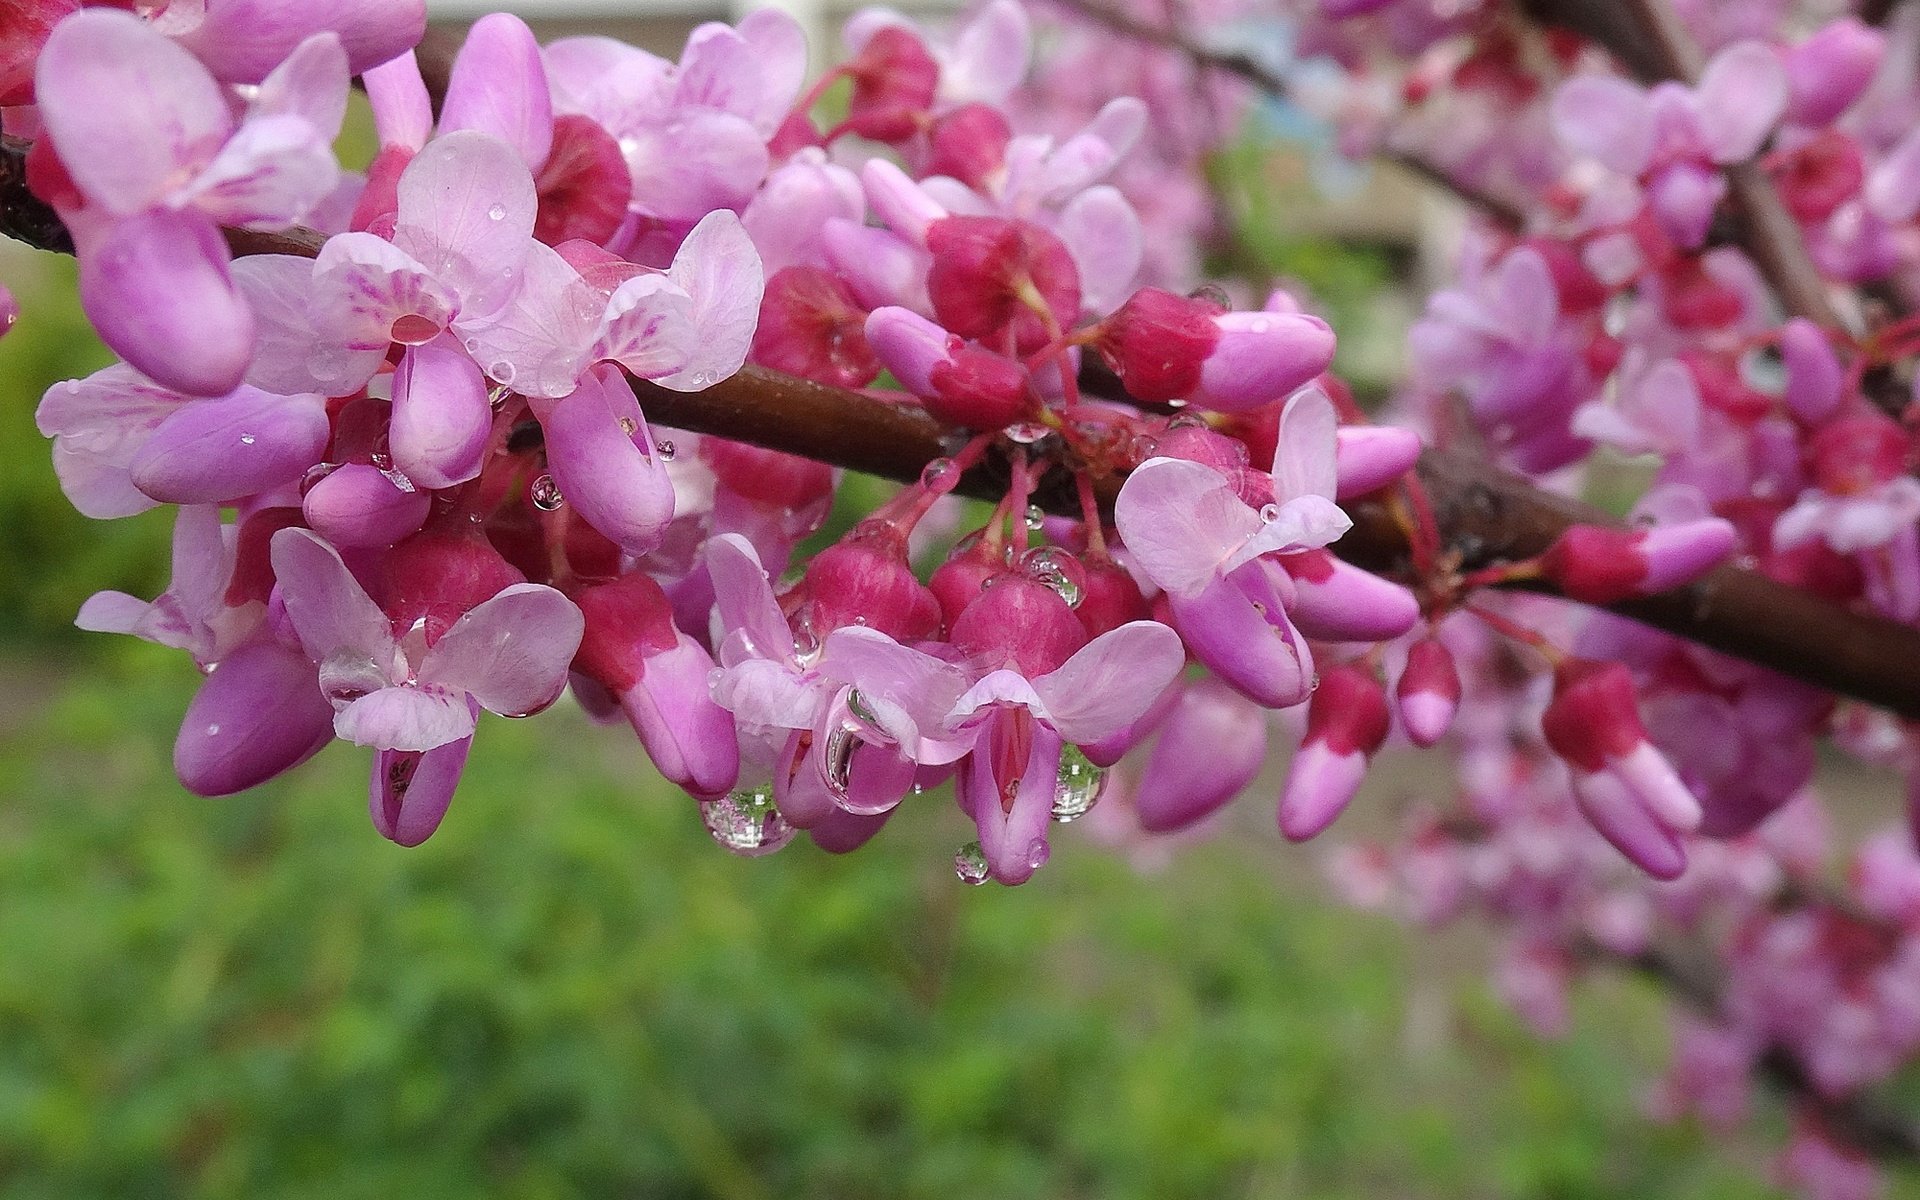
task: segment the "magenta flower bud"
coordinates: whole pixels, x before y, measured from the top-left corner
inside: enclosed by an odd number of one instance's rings
[[[1787,121],[1802,125],[1825,125],[1836,119],[1867,89],[1877,71],[1885,49],[1885,35],[1850,15],[1830,22],[1784,55],[1788,87]]]
[[[1795,417],[1806,424],[1817,425],[1833,415],[1840,406],[1844,388],[1844,372],[1825,333],[1814,323],[1804,318],[1792,318],[1785,323],[1780,334],[1780,346],[1786,370],[1785,401]]]
[[[1211,815],[1241,792],[1257,776],[1267,752],[1267,713],[1216,679],[1204,678],[1183,689],[1154,747],[1137,790],[1135,808],[1143,829],[1160,834],[1186,828]]]
[[[1283,399],[1324,372],[1332,362],[1336,338],[1330,326],[1320,318],[1302,314],[1255,312],[1229,312],[1214,318],[1222,336],[1203,364],[1199,388],[1187,397],[1193,404],[1216,411],[1239,412]]]
[[[1412,644],[1396,686],[1396,701],[1402,727],[1415,745],[1425,748],[1436,744],[1452,725],[1462,694],[1462,683],[1452,654],[1439,639],[1430,636]]]
[[[1019,420],[1037,403],[1027,371],[1017,362],[966,343],[943,328],[904,308],[883,306],[869,316],[866,323],[866,338],[883,364],[918,398],[932,415],[945,423],[973,429],[996,429]]]
[[[940,324],[961,337],[996,345],[1011,332],[1016,353],[1031,354],[1052,340],[1049,323],[1036,308],[1036,300],[1056,329],[1070,328],[1080,316],[1081,290],[1078,268],[1072,254],[1058,236],[1030,222],[995,216],[952,215],[934,223],[927,228],[926,244],[934,259],[926,281],[934,313]]]
[[[303,654],[268,637],[251,642],[227,655],[203,681],[184,715],[172,757],[178,778],[188,790],[203,796],[223,796],[250,789],[304,762],[333,739],[334,709],[319,688],[314,667]]]
[[[416,532],[427,518],[433,500],[430,491],[400,485],[394,477],[370,465],[354,463],[337,468],[307,491],[302,507],[308,526],[339,548],[388,546]]]
[[[1155,404],[1188,397],[1200,386],[1203,363],[1219,344],[1222,335],[1215,319],[1223,312],[1219,306],[1203,299],[1181,296],[1160,288],[1140,288],[1102,323],[1097,349],[1134,399]],[[1158,453],[1169,456],[1172,452],[1162,448]]]
[[[1373,673],[1351,664],[1341,664],[1324,672],[1309,704],[1307,731],[1293,759],[1278,804],[1277,814],[1280,832],[1291,841],[1306,841],[1324,830],[1350,803],[1365,775],[1368,760],[1384,741],[1390,725],[1385,691]]]
[[[574,597],[585,619],[585,630],[573,667],[613,692],[660,773],[698,798],[712,798],[731,790],[739,777],[739,753],[732,715],[712,700],[707,681],[715,665],[705,649],[674,626],[670,601],[655,580],[636,570],[608,584],[585,589]]]
[[[664,463],[655,454],[651,432],[629,385],[617,367],[602,364],[583,377],[575,391],[557,400],[533,402],[543,429],[549,469],[561,495],[591,526],[630,553],[645,554],[657,546],[674,514],[674,489]]]
[[[1593,604],[1608,604],[1633,595],[1649,595],[1693,582],[1727,557],[1738,545],[1738,535],[1730,523],[1718,518],[1705,518],[1636,531],[1585,525],[1570,526],[1539,559],[1542,574],[1570,598]]]
[[[1343,426],[1336,431],[1336,500],[1342,501],[1372,492],[1395,482],[1414,467],[1423,447],[1416,431],[1395,426]]]
[[[195,396],[223,396],[238,387],[253,357],[255,334],[254,316],[231,274],[229,251],[213,219],[196,211],[158,208],[113,222],[97,239],[87,239],[79,254],[79,290],[83,308],[107,345],[148,378],[176,391]]]
[[[990,577],[982,591],[953,623],[949,640],[963,655],[973,655],[988,666],[1009,665],[1031,680],[1054,671],[1088,642],[1087,633],[1066,601],[1052,588],[1023,575],[1009,572]]]
[[[1006,148],[1013,134],[1006,117],[998,108],[982,103],[970,103],[944,115],[935,122],[930,137],[930,152],[925,170],[926,175],[942,175],[957,179],[977,190],[986,191],[987,180],[1004,165]]]
[[[1408,589],[1338,559],[1323,549],[1280,556],[1280,562],[1294,582],[1295,598],[1289,612],[1300,631],[1310,638],[1326,641],[1386,641],[1406,633],[1420,617],[1419,602]]]
[[[905,538],[883,522],[867,522],[851,531],[847,537],[815,556],[807,565],[804,583],[808,594],[808,619],[816,637],[824,638],[832,629],[859,623],[901,641],[930,636],[939,626],[939,603],[932,593],[918,581],[907,559]]]
[[[855,388],[871,383],[882,367],[865,331],[872,318],[857,302],[845,281],[821,267],[804,264],[785,267],[768,279],[753,344],[753,359],[760,364],[835,386]]]
[[[1133,621],[1150,618],[1150,608],[1139,586],[1125,569],[1107,557],[1084,561],[1085,573],[1081,603],[1073,610],[1091,639]]]
[[[227,397],[184,404],[161,423],[130,463],[132,482],[141,492],[160,502],[181,504],[226,503],[294,482],[324,455],[330,433],[324,398],[311,395],[281,397],[243,386]]]
[[[941,68],[920,38],[908,29],[894,24],[880,29],[871,35],[845,68],[855,84],[844,127],[864,137],[884,142],[902,141],[918,132],[922,118],[932,106]]]
[[[1726,191],[1726,182],[1719,172],[1687,162],[1681,162],[1661,171],[1648,184],[1650,207],[1661,229],[1675,244],[1688,249],[1698,248],[1703,243],[1714,212]]]
[[[1550,748],[1567,762],[1572,772],[1576,800],[1595,828],[1631,860],[1656,877],[1672,878],[1685,869],[1685,854],[1676,835],[1698,828],[1703,816],[1701,805],[1676,775],[1667,760],[1651,744],[1639,717],[1632,678],[1623,664],[1570,659],[1555,669],[1555,695],[1542,716],[1542,728]]]

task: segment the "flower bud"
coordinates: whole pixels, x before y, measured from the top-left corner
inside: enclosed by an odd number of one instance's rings
[[[823,638],[833,629],[858,623],[903,641],[931,636],[939,624],[939,601],[916,577],[907,559],[905,538],[883,521],[867,521],[855,527],[845,538],[812,558],[804,576],[808,608],[807,619],[817,637]]]
[[[1827,337],[1817,325],[1804,318],[1792,318],[1785,323],[1780,334],[1780,346],[1786,373],[1785,401],[1796,418],[1810,425],[1822,424],[1838,409],[1843,395],[1844,373]]]
[[[1336,432],[1336,463],[1337,485],[1335,499],[1342,501],[1369,493],[1395,482],[1413,468],[1422,450],[1420,436],[1412,430],[1394,426],[1363,425],[1339,427]]]
[[[1407,588],[1339,560],[1326,550],[1313,550],[1280,556],[1279,561],[1295,584],[1295,598],[1289,610],[1294,622],[1306,636],[1325,641],[1386,641],[1400,636],[1413,627],[1420,614],[1419,602]]]
[[[432,493],[416,488],[402,488],[389,474],[370,465],[354,463],[338,467],[308,491],[302,507],[308,526],[339,548],[388,546],[417,531],[425,520],[432,504]]]
[[[158,208],[112,222],[98,238],[85,238],[79,248],[80,301],[104,342],[144,375],[170,389],[195,396],[223,396],[239,386],[254,354],[255,323],[252,311],[230,273],[230,254],[214,221],[198,211]]]
[[[1185,688],[1165,722],[1140,781],[1134,805],[1143,829],[1165,834],[1200,822],[1238,795],[1257,776],[1267,751],[1267,716],[1265,711],[1217,680],[1206,677]]]
[[[1541,572],[1570,598],[1592,604],[1608,604],[1633,595],[1647,595],[1681,586],[1700,577],[1731,553],[1739,540],[1731,523],[1718,518],[1702,518],[1635,532],[1581,524],[1569,527],[1540,558]]]
[[[834,386],[856,388],[872,382],[881,368],[864,330],[870,319],[865,309],[857,303],[846,283],[835,274],[817,266],[795,264],[778,271],[767,282],[753,344],[754,362]]]
[[[317,685],[314,667],[303,654],[271,638],[260,638],[228,654],[202,682],[183,718],[172,757],[177,775],[188,790],[203,796],[224,796],[252,788],[304,762],[333,739],[334,710]]]
[[[918,131],[921,118],[932,106],[940,68],[922,41],[910,30],[894,24],[877,30],[861,47],[856,57],[843,68],[855,83],[844,127],[863,137],[884,142],[902,141]]]
[[[953,623],[949,639],[956,649],[992,669],[1009,665],[1030,680],[1054,672],[1089,641],[1087,633],[1066,601],[1050,587],[1024,575],[1007,571],[989,578],[982,591]]]
[[[1402,727],[1415,745],[1425,748],[1436,744],[1452,725],[1462,693],[1461,680],[1451,652],[1439,639],[1430,636],[1412,644],[1396,687],[1396,700]]]
[[[984,190],[990,178],[1004,166],[1006,149],[1012,135],[1005,115],[996,107],[980,103],[970,103],[940,117],[934,125],[930,136],[931,150],[924,174],[952,177],[977,190]]]
[[[1848,16],[1832,21],[1786,53],[1784,62],[1789,92],[1786,118],[1796,125],[1827,125],[1852,105],[1871,83],[1885,50],[1885,35],[1854,17]]]
[[[134,487],[157,501],[178,504],[226,503],[298,481],[306,470],[322,458],[328,442],[329,424],[324,399],[313,395],[281,397],[244,386],[226,397],[184,404],[161,422],[130,463]]]
[[[926,244],[934,259],[926,284],[938,324],[964,338],[995,345],[1011,331],[1017,353],[1029,354],[1048,344],[1057,331],[1071,327],[1080,315],[1081,293],[1077,264],[1058,236],[1030,222],[995,216],[952,215],[932,223],[926,231]]]
[[[1372,672],[1351,664],[1341,664],[1324,672],[1309,704],[1306,734],[1291,763],[1277,809],[1281,833],[1291,841],[1304,841],[1323,831],[1347,807],[1363,779],[1369,758],[1384,741],[1390,725],[1385,691]]]

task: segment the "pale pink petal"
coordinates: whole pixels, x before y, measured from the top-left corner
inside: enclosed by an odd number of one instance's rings
[[[431,687],[396,686],[378,689],[348,703],[336,713],[334,724],[336,735],[355,744],[387,750],[426,751],[472,736],[476,720],[467,695]]]
[[[1569,80],[1554,93],[1551,108],[1554,129],[1560,140],[1577,153],[1599,160],[1602,164],[1627,176],[1637,176],[1644,169],[1653,150],[1652,118],[1646,90],[1626,81],[1608,76],[1589,75]]]
[[[494,380],[530,397],[553,398],[567,395],[579,385],[606,309],[605,300],[553,249],[539,242],[527,243],[522,268],[523,284],[504,309],[478,328],[462,329],[472,356]]]
[[[963,26],[955,38],[953,48],[941,64],[940,98],[952,102],[979,101],[996,104],[1005,99],[1025,76],[1031,51],[1030,24],[1024,6],[1011,0],[994,0]]]
[[[591,361],[616,361],[638,376],[650,379],[669,375],[684,368],[695,353],[700,333],[694,323],[693,300],[664,274],[641,274],[620,284],[609,297],[599,333],[587,354]]]
[[[1103,185],[1089,188],[1074,196],[1060,212],[1054,230],[1074,259],[1079,272],[1083,307],[1092,312],[1109,312],[1127,298],[1136,282],[1144,252],[1141,222],[1132,206],[1116,188]]]
[[[669,278],[692,298],[691,316],[695,335],[689,358],[683,368],[655,380],[661,385],[679,391],[698,391],[736,373],[744,362],[755,332],[765,283],[760,258],[737,215],[723,210],[705,216],[683,242],[669,269]]]
[[[340,559],[339,553],[313,533],[303,529],[283,529],[272,537],[270,555],[276,581],[289,619],[311,661],[322,664],[347,656],[370,659],[383,666],[394,658],[395,645],[389,620]]]
[[[1316,387],[1306,389],[1289,399],[1283,410],[1279,425],[1273,471],[1275,499],[1283,505],[1294,498],[1311,495],[1331,499],[1337,487],[1337,412],[1325,392]]]
[[[1151,459],[1135,470],[1123,486],[1115,504],[1115,524],[1139,568],[1157,585],[1175,595],[1196,596],[1220,575],[1223,563],[1263,526],[1259,515],[1235,494],[1223,475],[1201,464],[1175,459]]]
[[[380,368],[388,343],[387,328],[378,328],[365,337],[379,343],[355,350],[317,332],[309,307],[316,295],[315,260],[289,255],[252,255],[235,260],[230,268],[235,283],[254,315],[256,327],[255,353],[244,382],[266,391],[287,395],[308,391],[336,397],[356,392]]]
[[[475,363],[447,338],[409,349],[394,372],[392,409],[388,437],[394,467],[419,486],[428,489],[444,488],[475,478],[482,469],[494,417],[486,382]]]
[[[425,32],[425,0],[328,0],[323,4],[306,0],[205,0],[203,20],[176,35],[220,80],[237,83],[259,83],[305,39],[326,30],[337,34],[346,50],[349,69],[357,74],[387,61],[417,45]]]
[[[715,665],[703,647],[681,632],[673,649],[647,656],[645,670],[637,684],[621,697],[622,706],[637,735],[662,775],[698,798],[713,798],[733,788],[739,776],[739,749],[733,716],[710,698],[708,681]]]
[[[1168,626],[1152,621],[1134,621],[1104,633],[1070,657],[1061,667],[1033,683],[1049,715],[1049,723],[1068,742],[1078,744],[1098,742],[1130,724],[1147,711],[1179,674],[1186,660],[1180,637]]]
[[[510,586],[461,616],[424,655],[417,673],[422,682],[470,692],[487,710],[506,716],[527,716],[552,704],[565,688],[568,666],[580,643],[585,623],[578,607],[562,593],[543,585],[519,584]]]
[[[451,323],[460,303],[458,295],[435,276],[427,266],[389,242],[370,233],[350,232],[328,239],[312,267],[310,316],[318,336],[352,351],[384,350],[395,341],[414,346],[432,340]]]
[[[561,38],[547,45],[543,51],[555,113],[576,113],[590,117],[616,136],[627,134],[641,115],[659,111],[670,103],[669,93],[675,64],[607,36]]]
[[[633,181],[632,206],[641,214],[673,222],[692,222],[718,209],[738,209],[747,203],[768,171],[769,156],[765,139],[744,119],[722,111],[698,108],[679,111],[670,124],[649,124],[635,127],[620,140]]]
[[[1488,314],[1496,323],[1490,331],[1520,347],[1540,346],[1549,339],[1559,319],[1558,287],[1543,256],[1531,248],[1522,248],[1506,255],[1487,282]]]
[[[995,711],[995,706],[1016,706],[1028,710],[1044,721],[1047,716],[1046,705],[1032,683],[1015,670],[1003,669],[991,672],[975,683],[959,696],[950,709],[947,720],[953,726],[963,726],[983,710]]]
[[[706,561],[721,622],[727,631],[744,635],[744,640],[736,644],[740,651],[795,667],[792,632],[780,610],[757,552],[746,538],[736,533],[721,534],[708,542]]]
[[[339,136],[347,107],[350,76],[345,50],[337,35],[329,31],[317,33],[301,42],[264,80],[249,107],[249,119],[255,116],[296,116],[308,124],[328,143]]]
[[[82,244],[79,255],[81,304],[105,343],[153,381],[189,395],[222,396],[240,384],[254,353],[254,319],[229,270],[230,254],[214,221],[198,212],[155,209],[113,223],[99,239]]]
[[[37,61],[35,90],[40,117],[74,181],[89,198],[116,214],[131,215],[159,202],[215,156],[232,128],[232,118],[220,90],[195,58],[131,13],[91,7],[69,16],[54,28]]]
[[[1776,50],[1758,41],[1744,41],[1723,49],[1708,63],[1693,91],[1693,106],[1705,148],[1714,161],[1724,164],[1742,161],[1755,155],[1783,113],[1789,95],[1786,70]]]
[[[878,630],[846,625],[828,636],[818,667],[821,676],[856,688],[862,706],[872,717],[872,723],[887,734],[909,755],[923,762],[941,762],[942,746],[924,746],[930,757],[922,757],[923,738],[938,742],[946,731],[943,723],[969,685],[965,673],[952,664],[897,642]]]
[[[301,222],[337,185],[340,172],[332,151],[331,139],[297,116],[251,117],[191,185],[178,192],[181,201],[188,202],[223,225],[257,229],[280,229]]]
[[[1262,511],[1260,528],[1226,559],[1220,570],[1229,572],[1263,554],[1317,549],[1339,539],[1352,525],[1351,519],[1332,501],[1323,496],[1308,493]]]
[[[398,146],[417,151],[426,144],[434,125],[432,105],[413,50],[409,50],[379,66],[362,73],[361,80],[373,112],[376,130],[382,146]]]
[[[508,13],[492,13],[475,22],[455,59],[440,112],[439,128],[443,134],[470,129],[493,135],[514,148],[535,175],[547,160],[553,138],[553,109],[539,45],[525,22]]]
[[[1265,760],[1267,749],[1267,713],[1216,679],[1202,678],[1183,691],[1147,761],[1135,797],[1135,808],[1142,827],[1149,832],[1170,832],[1197,823],[1234,798],[1254,780]]]
[[[514,147],[483,132],[465,130],[436,137],[409,163],[398,182],[398,216],[393,240],[396,246],[419,261],[433,277],[460,296],[459,313],[466,320],[485,320],[500,309],[518,286],[536,215],[537,195],[530,169]]]
[[[323,398],[312,394],[284,398],[243,387],[227,397],[184,405],[160,424],[130,463],[131,479],[142,492],[166,504],[223,504],[296,482],[323,455],[331,432]]]
[[[764,138],[771,136],[786,116],[797,95],[806,70],[805,36],[792,17],[777,9],[759,9],[743,19],[738,29],[719,23],[702,24],[691,33],[682,56],[674,96],[676,105],[701,106],[728,112],[747,121]]]
[[[1920,209],[1920,127],[1901,139],[1869,173],[1864,189],[1867,204],[1874,214],[1891,223],[1900,224],[1910,220]]]
[[[156,502],[133,486],[129,470],[132,460],[159,425],[182,405],[184,397],[154,384],[125,364],[115,364],[85,379],[65,381],[49,387],[36,413],[36,424],[43,435],[54,438],[53,465],[64,494],[81,514],[101,520],[132,515],[154,507]]]

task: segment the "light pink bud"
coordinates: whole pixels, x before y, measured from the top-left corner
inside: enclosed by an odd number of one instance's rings
[[[253,357],[255,330],[253,314],[231,275],[229,250],[213,220],[195,211],[159,208],[113,222],[97,240],[87,239],[79,250],[79,290],[83,307],[107,345],[147,377],[176,391],[199,396],[223,396],[239,385]]]
[[[856,814],[840,808],[836,808],[808,830],[810,837],[819,848],[829,853],[844,854],[858,849],[872,839],[884,826],[894,810],[871,815]]]
[[[884,523],[870,522],[815,556],[806,566],[805,583],[809,598],[808,619],[816,636],[823,637],[833,629],[858,623],[901,641],[931,636],[939,624],[939,600],[918,580],[907,558],[905,538]]]
[[[1009,572],[992,577],[952,625],[950,641],[957,650],[990,665],[1010,664],[1029,680],[1054,672],[1088,642],[1088,636],[1071,608],[1052,588],[1020,574]]]
[[[1384,741],[1390,724],[1384,688],[1371,672],[1350,664],[1341,664],[1324,673],[1309,705],[1307,732],[1292,762],[1277,806],[1280,832],[1291,841],[1305,841],[1323,831],[1350,803],[1365,775],[1368,760]]]
[[[1780,346],[1786,371],[1785,401],[1795,417],[1808,424],[1821,424],[1838,409],[1843,395],[1844,373],[1830,342],[1819,326],[1804,318],[1793,318],[1786,322],[1780,333]]]
[[[254,787],[305,761],[333,739],[334,710],[318,686],[314,667],[303,654],[269,638],[257,640],[228,654],[201,684],[183,718],[172,756],[176,772],[185,788],[203,797],[228,795]]]
[[[1849,15],[1826,25],[1784,55],[1789,95],[1786,117],[1792,124],[1823,125],[1830,123],[1854,103],[1872,81],[1885,50],[1884,34]]]
[[[435,832],[444,818],[462,774],[472,743],[472,734],[426,751],[376,750],[369,782],[369,813],[374,826],[382,836],[405,848],[420,845]],[[469,695],[468,710],[477,719],[479,704]]]
[[[419,530],[433,503],[430,491],[399,485],[392,476],[370,465],[357,463],[340,466],[308,490],[302,506],[309,527],[339,548],[388,546]]]
[[[1462,693],[1462,684],[1453,656],[1444,643],[1433,637],[1427,637],[1413,644],[1396,686],[1396,698],[1402,727],[1417,746],[1430,747],[1443,737],[1454,720]]]
[[[1173,624],[1192,654],[1218,676],[1255,702],[1271,708],[1288,707],[1308,698],[1314,661],[1307,643],[1288,618],[1285,605],[1292,599],[1292,583],[1279,567],[1257,560],[1247,563],[1193,597],[1166,596]]]
[[[1609,604],[1629,596],[1653,594],[1686,584],[1706,573],[1733,551],[1739,540],[1731,524],[1719,518],[1704,518],[1636,532],[1581,524],[1569,527],[1539,559],[1541,572],[1569,598],[1592,604]]]
[[[185,404],[161,423],[131,462],[131,480],[141,492],[163,503],[189,504],[226,503],[294,482],[324,454],[330,432],[324,399],[311,395],[281,397],[244,386],[227,397]]]
[[[1336,431],[1336,459],[1337,487],[1335,499],[1342,501],[1374,491],[1396,481],[1413,468],[1423,447],[1416,431],[1395,426],[1343,426]]]
[[[1704,518],[1655,527],[1646,532],[1639,548],[1647,560],[1647,571],[1640,590],[1645,594],[1656,593],[1687,584],[1699,578],[1728,557],[1738,545],[1738,535],[1731,523],[1719,518]]]
[[[865,332],[869,344],[882,363],[908,391],[917,396],[934,394],[932,375],[935,367],[951,364],[954,354],[964,345],[963,341],[940,326],[906,308],[888,306],[875,309],[867,318]]]
[[[897,166],[886,160],[877,158],[868,161],[861,169],[861,179],[870,205],[892,231],[924,245],[928,229],[936,222],[948,216],[947,210],[923,190],[916,182]]]
[[[1251,783],[1266,758],[1267,718],[1265,711],[1217,680],[1206,677],[1183,690],[1149,758],[1136,795],[1135,808],[1142,827],[1151,832],[1169,832],[1190,826],[1217,811]]]
[[[1198,406],[1224,412],[1237,412],[1278,401],[1323,373],[1332,362],[1336,338],[1330,326],[1319,318],[1302,314],[1255,312],[1229,312],[1213,318],[1222,336],[1203,364],[1199,386],[1187,399]]]
[[[446,488],[473,478],[481,472],[493,418],[486,380],[475,363],[447,336],[426,344],[409,348],[393,375],[389,446],[395,468],[424,489]]]
[[[605,364],[587,373],[573,393],[554,401],[535,401],[535,411],[544,431],[549,469],[565,503],[570,504],[593,527],[630,553],[643,554],[656,548],[674,514],[674,489],[664,463],[654,454],[652,436],[630,386],[617,368]]]
[[[1296,598],[1289,611],[1296,625],[1306,636],[1325,641],[1386,641],[1410,631],[1420,615],[1419,602],[1407,588],[1337,559],[1323,549],[1280,556],[1280,562],[1294,582]]]

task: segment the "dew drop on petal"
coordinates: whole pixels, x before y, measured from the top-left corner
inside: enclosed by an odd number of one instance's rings
[[[503,220],[507,214],[507,210],[503,204],[496,203],[488,209],[487,214],[489,219],[497,222]]]
[[[628,417],[620,417],[619,424],[623,434],[630,436],[637,430],[638,424],[635,419]]]
[[[986,882],[989,875],[989,867],[981,844],[977,841],[972,841],[961,847],[954,857],[955,874],[959,880],[971,886],[978,886]]]
[[[700,803],[702,822],[717,844],[732,853],[745,857],[756,857],[773,853],[791,842],[797,831],[782,815],[775,804],[770,783],[738,789],[718,799]]]
[[[861,744],[856,728],[844,723],[830,734],[823,749],[824,767],[824,781],[828,791],[837,804],[843,802],[848,798],[853,755]]]
[[[529,499],[538,510],[552,512],[563,506],[564,500],[559,487],[550,474],[542,474],[532,481],[528,490]]]
[[[677,452],[675,445],[670,439],[656,442],[654,449],[657,456],[661,461],[673,461]]]
[[[1029,445],[1039,442],[1049,436],[1051,431],[1046,425],[1035,422],[1022,422],[1005,427],[1004,434],[1009,440],[1024,445]]]
[[[1030,868],[1036,870],[1044,866],[1050,858],[1050,846],[1045,838],[1036,838],[1029,845],[1027,852],[1027,860]]]
[[[870,725],[878,725],[878,720],[869,703],[857,688],[850,688],[847,694],[846,701],[849,711],[858,719]]]
[[[1261,509],[1259,515],[1262,522],[1270,524],[1278,520],[1282,511],[1280,504],[1266,504]]]
[[[1077,746],[1069,744],[1062,751],[1051,813],[1053,820],[1063,824],[1070,823],[1087,814],[1096,804],[1104,792],[1108,777],[1107,771],[1093,764]]]
[[[517,372],[512,363],[502,360],[492,363],[488,368],[487,374],[502,385],[511,385],[514,381]]]
[[[205,736],[210,737],[218,736],[221,730],[221,726],[217,723],[208,725],[205,730]]]
[[[243,445],[250,446],[256,444],[257,438],[251,434],[242,434],[239,438],[239,442]]]

